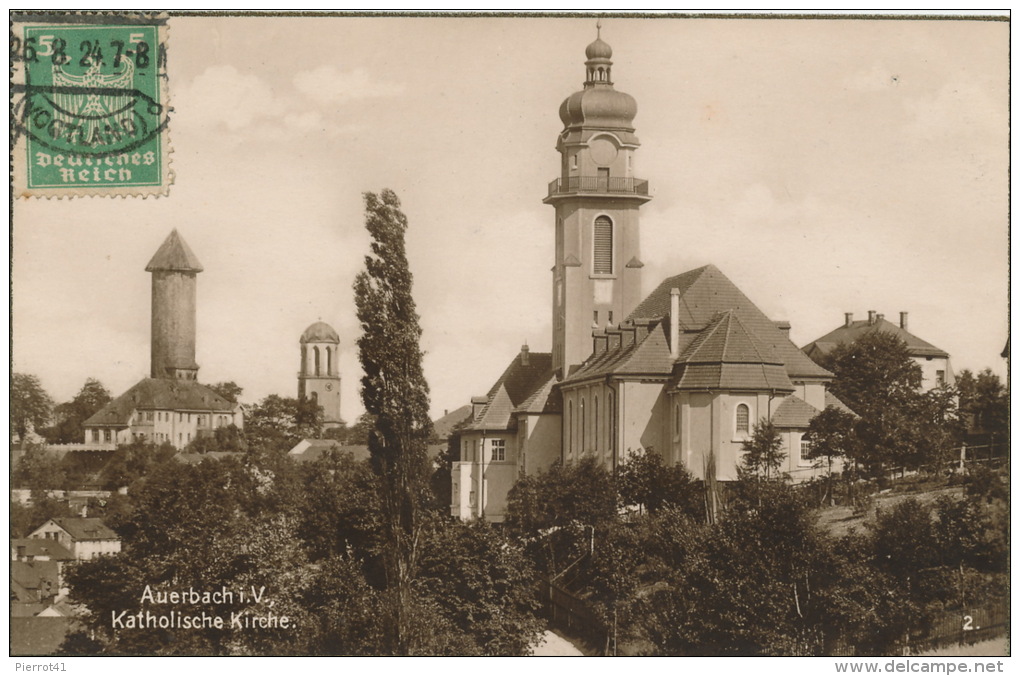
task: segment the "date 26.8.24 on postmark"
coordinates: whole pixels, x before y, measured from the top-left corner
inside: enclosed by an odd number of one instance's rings
[[[166,71],[166,18],[102,15],[80,16],[71,15],[12,22],[11,49],[15,74],[11,89],[14,136],[13,159],[15,197],[48,196],[165,195],[172,178],[169,168],[169,107]]]

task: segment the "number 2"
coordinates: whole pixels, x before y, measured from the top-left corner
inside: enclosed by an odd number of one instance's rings
[[[973,625],[973,618],[969,615],[965,615],[964,618],[963,631],[969,631],[974,629]]]

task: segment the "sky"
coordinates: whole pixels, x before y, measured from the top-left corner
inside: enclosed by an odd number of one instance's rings
[[[559,104],[584,81],[584,47],[595,38],[595,18],[172,17],[168,45],[173,185],[165,198],[20,199],[13,204],[12,274],[12,370],[36,374],[55,401],[67,401],[92,376],[118,395],[149,372],[150,280],[143,267],[172,229],[176,227],[205,267],[198,277],[197,357],[201,382],[236,381],[250,404],[272,393],[296,397],[300,334],[313,321],[326,321],[341,335],[342,415],[351,422],[362,412],[352,284],[368,249],[361,193],[392,188],[409,220],[407,243],[434,417],[484,394],[525,342],[536,352],[550,347],[554,212],[540,201],[558,170]],[[840,325],[845,311],[863,319],[873,309],[893,321],[908,310],[911,332],[950,353],[954,370],[990,368],[1005,378],[1001,353],[1008,333],[1008,145],[1009,23],[988,21],[603,18],[601,37],[613,47],[613,80],[638,102],[636,175],[649,180],[653,199],[640,209],[645,292],[665,277],[712,262],[771,318],[791,321],[791,339],[801,347]]]

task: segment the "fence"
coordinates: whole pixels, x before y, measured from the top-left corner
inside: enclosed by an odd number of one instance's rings
[[[932,648],[946,645],[975,642],[996,637],[1008,631],[1010,624],[1010,611],[1008,598],[995,603],[963,610],[949,611],[940,614],[932,623],[929,630],[919,637],[911,637],[909,645],[904,646],[904,653],[915,653]]]
[[[569,633],[577,635],[589,641],[594,645],[598,645],[604,642],[607,632],[607,627],[595,614],[581,598],[551,580],[541,580],[540,585],[540,595],[547,613],[552,623]]]
[[[909,655],[942,646],[977,642],[999,636],[1007,632],[1010,626],[1010,612],[1009,599],[1002,599],[992,603],[961,610],[944,611],[936,615],[926,629],[916,632],[897,643],[891,654]],[[551,580],[542,580],[540,584],[540,594],[549,617],[553,624],[588,641],[595,646],[604,645],[609,628],[588,606],[584,600]],[[866,653],[845,636],[839,635],[824,641],[823,655],[835,657],[854,656]],[[807,646],[814,641],[806,641],[802,655],[811,655],[813,651]]]

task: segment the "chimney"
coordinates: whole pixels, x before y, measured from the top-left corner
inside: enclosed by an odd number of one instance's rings
[[[528,345],[524,344],[521,348],[521,353],[520,358],[522,366],[530,366],[530,351]]]
[[[906,331],[908,328],[908,312],[904,311],[900,311],[900,328]]]
[[[853,322],[853,313],[849,312],[844,313],[845,319],[844,325],[846,328],[850,328]]]
[[[605,330],[595,330],[592,332],[593,346],[593,352],[596,356],[605,353],[608,347],[608,337]]]
[[[777,329],[778,329],[783,333],[785,337],[789,338],[791,326],[790,322],[786,320],[778,320],[774,322]]]
[[[671,361],[676,361],[679,356],[679,321],[680,299],[680,290],[675,287],[670,290],[670,322],[669,326],[670,332],[669,338],[670,342],[670,355]]]
[[[868,325],[870,326],[874,325],[876,317],[876,311],[872,310],[868,310]]]
[[[444,413],[443,416],[446,417],[449,413],[448,409],[444,409]]]
[[[471,398],[472,414],[472,418],[477,418],[477,417],[487,402],[487,397],[483,396],[476,396]]]
[[[880,313],[876,315],[876,322],[884,320],[884,314]]]

